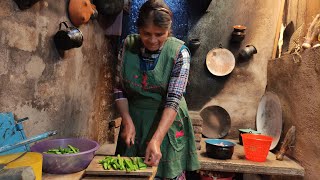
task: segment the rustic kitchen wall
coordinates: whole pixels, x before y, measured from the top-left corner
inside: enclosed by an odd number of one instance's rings
[[[107,122],[112,118],[113,111],[111,98],[112,92],[113,60],[108,47],[108,39],[104,37],[104,32],[96,21],[91,21],[87,24],[80,27],[84,37],[83,47],[69,50],[62,54],[56,50],[53,40],[54,34],[58,31],[60,22],[69,20],[67,16],[67,1],[49,1],[43,0],[33,5],[30,9],[20,10],[13,0],[1,0],[0,5],[0,112],[13,112],[17,118],[29,117],[28,121],[24,122],[25,131],[28,137],[52,130],[59,130],[55,138],[62,137],[87,137],[101,142],[106,139]]]
[[[278,94],[283,110],[283,115],[284,127],[282,141],[290,126],[296,126],[296,143],[288,153],[288,155],[296,159],[304,167],[306,171],[304,179],[315,179],[319,176],[320,162],[319,156],[320,154],[320,123],[319,119],[320,115],[320,60],[320,48],[314,48],[299,54],[302,56],[300,57],[296,54],[285,55],[281,58],[269,61],[268,66],[268,90],[272,91]]]
[[[213,0],[208,8],[207,12],[199,12],[196,8],[199,1],[189,0],[190,23],[190,28],[188,38],[199,38],[201,42],[199,49],[195,51],[192,57],[189,83],[186,94],[189,107],[191,110],[200,111],[208,106],[217,105],[222,107],[227,110],[231,117],[231,127],[228,137],[234,138],[238,136],[238,128],[255,128],[255,120],[258,104],[265,91],[267,71],[267,61],[271,58],[277,22],[280,10],[280,1],[276,0],[266,1],[240,0],[227,1],[219,0]],[[221,45],[224,48],[231,50],[237,60],[236,66],[231,74],[223,77],[218,77],[210,74],[205,65],[205,61],[208,51],[213,48],[217,48]],[[230,42],[231,34],[233,30],[232,26],[238,24],[247,26],[245,39],[240,43],[234,43]],[[238,57],[239,50],[249,44],[254,45],[258,52],[249,61],[240,61]]]

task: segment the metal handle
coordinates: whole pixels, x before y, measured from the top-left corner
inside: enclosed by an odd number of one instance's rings
[[[60,22],[59,26],[59,30],[61,30],[61,24],[64,24],[67,29],[69,28],[66,21],[62,22]]]
[[[24,117],[26,118],[19,119],[15,122],[20,123],[29,119],[28,117]]]
[[[25,140],[12,145],[7,145],[0,147],[0,153],[11,150],[12,149],[14,149],[18,147],[23,146],[27,144],[29,144],[37,141],[48,137],[53,135],[57,134],[57,131],[51,131],[44,133],[30,138]]]

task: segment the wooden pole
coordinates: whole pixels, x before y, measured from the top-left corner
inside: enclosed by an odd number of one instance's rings
[[[281,0],[280,5],[280,10],[278,18],[278,20],[277,24],[275,37],[274,42],[272,55],[272,59],[276,58],[277,49],[278,47],[278,43],[280,35],[281,25],[282,25],[283,17],[284,9],[286,0]]]

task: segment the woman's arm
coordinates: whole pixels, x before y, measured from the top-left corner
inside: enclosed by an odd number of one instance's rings
[[[136,133],[134,124],[129,113],[128,102],[129,101],[125,98],[117,100],[116,101],[116,106],[120,115],[122,118],[121,127],[122,125],[123,130],[122,130],[120,135],[124,140],[127,146],[128,147],[132,146],[134,143]]]
[[[174,66],[171,74],[171,78],[169,84],[166,102],[165,108],[162,114],[158,127],[148,145],[146,152],[145,161],[147,165],[153,166],[157,166],[160,160],[162,155],[160,150],[160,146],[164,138],[173,122],[176,117],[179,106],[180,101],[182,97],[186,87],[189,74],[190,64],[190,55],[187,49],[182,49]]]
[[[116,107],[122,119],[121,125],[123,129],[121,131],[121,135],[120,133],[121,138],[125,141],[126,145],[129,147],[134,144],[135,137],[136,133],[134,124],[133,123],[132,119],[129,113],[128,101],[125,95],[122,84],[121,70],[122,68],[123,54],[125,46],[123,46],[123,48],[119,50],[118,58],[118,62],[117,64],[115,82],[116,82],[114,92],[115,101]]]

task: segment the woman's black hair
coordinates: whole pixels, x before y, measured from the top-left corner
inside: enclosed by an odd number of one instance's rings
[[[158,27],[167,29],[171,29],[172,17],[172,13],[168,6],[167,5],[163,0],[147,0],[141,7],[139,11],[139,15],[137,21],[137,25],[138,29],[143,27],[146,25],[153,24]]]

